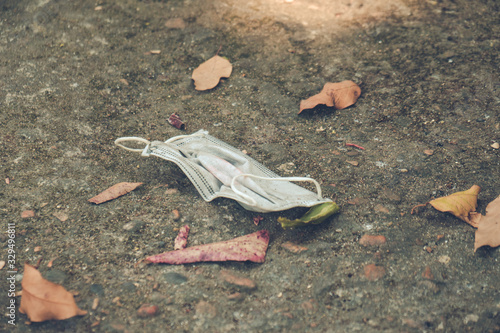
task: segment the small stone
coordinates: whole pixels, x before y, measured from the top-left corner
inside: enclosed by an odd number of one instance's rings
[[[172,210],[172,214],[173,220],[178,220],[180,218],[180,214],[178,210],[177,209],[173,209],[175,210]]]
[[[294,253],[300,253],[307,250],[309,248],[300,246],[291,242],[286,242],[281,245],[281,246],[288,251]]]
[[[380,204],[377,204],[374,208],[375,211],[377,212],[384,213],[388,214],[390,212],[389,209]]]
[[[40,247],[42,246],[37,246],[34,248],[34,252],[40,252],[42,248]]]
[[[1,260],[0,263],[0,270],[4,267],[6,262],[3,260]]]
[[[184,29],[186,26],[186,24],[182,18],[173,18],[166,21],[165,24],[166,27],[172,29]]]
[[[358,163],[360,162],[351,160],[346,160],[346,162],[354,166],[358,166],[360,164]]]
[[[474,322],[474,323],[478,322],[479,318],[479,316],[475,314],[468,314],[464,319],[464,324],[466,325],[470,322]]]
[[[137,220],[133,220],[130,222],[125,224],[122,228],[126,231],[131,232],[129,233],[134,233],[142,228],[144,224],[145,223],[141,220],[135,219]]]
[[[163,276],[165,280],[169,283],[177,285],[187,282],[188,278],[185,276],[179,273],[173,272],[168,272],[163,275]]]
[[[140,306],[140,307],[137,311],[138,316],[142,318],[145,318],[152,317],[158,314],[158,310],[159,310],[158,306],[150,304],[144,304]]]
[[[425,151],[424,149],[424,154],[428,155],[429,156],[433,155],[434,153],[434,151],[430,149],[426,149]]]
[[[448,256],[444,255],[442,257],[441,255],[438,259],[439,262],[444,264],[448,264],[451,260],[452,259]]]
[[[96,310],[99,304],[99,298],[94,298],[92,305],[92,310]]]
[[[62,212],[54,212],[53,215],[55,217],[61,221],[62,222],[63,222],[67,221],[69,217],[68,216],[66,213]]]
[[[198,316],[202,316],[210,318],[214,318],[217,314],[217,312],[215,306],[205,301],[201,300],[195,306],[195,311]]]
[[[365,266],[364,270],[364,274],[367,279],[371,281],[375,281],[381,278],[385,275],[385,268],[381,266],[377,266],[374,264],[369,264]]]
[[[103,296],[104,294],[104,289],[102,285],[98,284],[92,284],[90,287],[90,291],[94,294],[99,296]]]
[[[429,280],[433,280],[434,278],[434,276],[429,266],[426,266],[423,273],[422,272],[422,277]]]
[[[137,287],[136,286],[133,282],[129,281],[130,282],[125,282],[121,284],[121,290],[127,292],[131,292],[131,293],[136,291]]]
[[[500,148],[500,144],[498,142],[494,142],[496,143],[491,144],[491,147],[494,149],[499,149]]]
[[[31,218],[35,217],[35,212],[32,210],[26,210],[21,213],[21,218]]]
[[[360,238],[359,242],[361,245],[366,247],[369,246],[378,246],[382,245],[386,243],[386,237],[382,235],[364,235]]]
[[[220,278],[228,285],[232,287],[234,287],[241,291],[249,291],[253,290],[257,287],[256,286],[255,282],[250,279],[243,277],[241,277],[237,276],[226,270],[224,270],[220,272]]]

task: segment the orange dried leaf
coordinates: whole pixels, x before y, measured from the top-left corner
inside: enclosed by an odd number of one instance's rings
[[[38,270],[31,265],[25,264],[22,285],[23,289],[19,311],[27,315],[32,322],[40,322],[48,320],[62,320],[70,318],[77,315],[81,316],[87,314],[87,311],[79,309],[74,300],[73,295],[60,285],[51,282],[43,278]]]
[[[331,83],[329,82],[325,84],[321,92],[300,102],[300,106],[299,115],[303,110],[315,108],[318,105],[323,104],[329,107],[334,107],[337,109],[343,109],[354,104],[361,94],[361,89],[355,82],[348,80],[337,83]]]
[[[265,261],[265,256],[269,241],[269,233],[266,229],[227,241],[220,242],[190,247],[147,257],[145,261],[153,263],[178,264],[212,261],[212,262],[227,261],[251,261],[261,263]]]
[[[219,82],[222,77],[227,78],[231,75],[232,69],[232,65],[228,60],[217,55],[214,56],[200,65],[193,71],[192,78],[194,81],[195,89],[201,91],[211,89],[215,87]]]
[[[434,208],[442,212],[448,212],[468,223],[475,227],[476,227],[474,218],[470,218],[470,213],[475,212],[477,205],[477,197],[481,189],[478,185],[473,185],[470,189],[466,191],[458,192],[452,194],[448,196],[436,199],[429,202]]]
[[[112,200],[116,198],[124,195],[134,190],[139,186],[144,183],[137,183],[121,182],[107,189],[96,196],[87,201],[97,204]]]
[[[478,224],[478,228],[475,234],[475,242],[474,249],[475,251],[479,248],[483,246],[488,245],[492,247],[496,247],[500,246],[500,196],[496,198],[496,199],[489,203],[486,209],[486,215],[482,216],[481,217]]]

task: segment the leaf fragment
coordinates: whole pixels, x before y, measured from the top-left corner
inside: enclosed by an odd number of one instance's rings
[[[468,190],[454,193],[448,196],[435,199],[429,202],[434,208],[442,212],[448,212],[468,223],[474,227],[477,227],[477,225],[474,218],[470,218],[470,213],[475,212],[477,205],[477,197],[481,189],[478,185],[474,185]]]
[[[303,110],[315,108],[318,105],[323,104],[329,107],[334,107],[337,109],[344,109],[354,104],[361,94],[361,89],[357,84],[349,80],[336,83],[327,82],[324,86],[320,93],[310,97],[308,99],[300,101],[300,106],[299,115]]]
[[[32,322],[40,322],[48,320],[62,320],[70,318],[77,315],[79,316],[87,314],[87,311],[79,309],[74,300],[73,295],[60,285],[54,283],[44,279],[38,270],[29,264],[25,264],[22,285],[23,289],[19,311],[27,315]]]
[[[478,228],[475,233],[475,238],[474,251],[483,246],[488,245],[491,247],[496,247],[500,246],[500,196],[488,204],[486,208],[486,214],[483,216],[481,216],[478,222]]]
[[[102,192],[96,196],[88,200],[89,202],[93,203],[98,204],[109,201],[124,195],[132,191],[142,184],[141,182],[137,183],[123,182],[116,184]]]
[[[232,66],[230,62],[226,59],[217,55],[214,56],[200,65],[193,71],[192,78],[194,81],[195,89],[201,91],[211,89],[218,85],[221,78],[228,78],[231,74],[232,70]]]
[[[211,261],[211,262],[226,261],[250,261],[260,263],[264,262],[269,240],[269,233],[266,229],[254,233],[239,237],[226,241],[190,247],[147,257],[144,261],[152,263],[181,264]]]
[[[188,235],[189,235],[190,228],[188,225],[184,225],[186,226],[181,227],[179,231],[178,235],[175,239],[174,244],[174,250],[180,250],[186,248],[187,244]]]
[[[340,210],[339,206],[334,202],[327,202],[311,207],[300,219],[291,220],[287,218],[281,217],[278,218],[278,222],[281,224],[284,229],[289,228],[294,228],[300,226],[304,226],[312,224],[317,224],[321,223],[329,217]]]

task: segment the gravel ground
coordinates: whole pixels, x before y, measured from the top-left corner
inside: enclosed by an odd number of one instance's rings
[[[0,236],[2,260],[7,261],[7,222],[16,225],[16,290],[20,290],[24,262],[37,263],[43,276],[75,293],[77,304],[89,314],[62,321],[29,323],[26,316],[16,311],[15,328],[3,317],[0,330],[30,332],[500,332],[500,249],[485,247],[474,253],[474,229],[451,215],[427,208],[412,216],[411,207],[477,185],[481,187],[478,211],[484,213],[486,205],[500,194],[499,151],[493,145],[500,142],[499,71],[499,1],[323,0],[212,0],[208,1],[114,0],[103,1],[5,0],[0,1],[0,125],[1,155],[0,212],[4,230]],[[224,198],[206,204],[186,177],[173,163],[120,150],[112,143],[117,137],[134,135],[157,141],[203,129],[251,156],[280,175],[309,176],[321,182],[324,193],[341,207],[341,212],[320,225],[284,231],[276,221],[279,216],[298,218],[306,209],[298,208],[279,213],[259,214],[264,218],[257,227],[252,218],[259,216]],[[189,246],[226,240],[267,228],[271,236],[265,263],[217,263],[135,266],[145,256],[171,250],[179,226],[190,225]],[[300,101],[319,92],[325,83],[352,80],[359,84],[363,94],[354,106],[340,111],[321,106],[297,115]],[[197,92],[190,77],[194,68],[218,52],[233,64],[233,73],[213,90]],[[132,193],[102,205],[89,204],[87,200],[112,185],[124,181],[145,183]],[[2,269],[0,305],[8,315],[8,266]],[[170,126],[166,119],[175,111],[187,123],[185,132]],[[358,241],[365,235],[386,237],[382,244],[365,246]],[[144,319],[137,310],[146,303],[159,308]],[[34,217],[22,218],[24,211],[34,211]],[[364,151],[345,143],[361,145]]]

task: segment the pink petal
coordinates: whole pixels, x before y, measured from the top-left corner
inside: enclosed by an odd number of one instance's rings
[[[186,248],[188,236],[190,229],[188,225],[184,225],[186,226],[181,227],[177,236],[174,242],[174,250],[180,250]]]
[[[220,242],[195,246],[179,250],[167,252],[152,256],[146,258],[146,261],[153,263],[180,264],[209,261],[249,261],[261,263],[265,261],[265,256],[269,241],[269,233],[266,229],[227,241]]]

